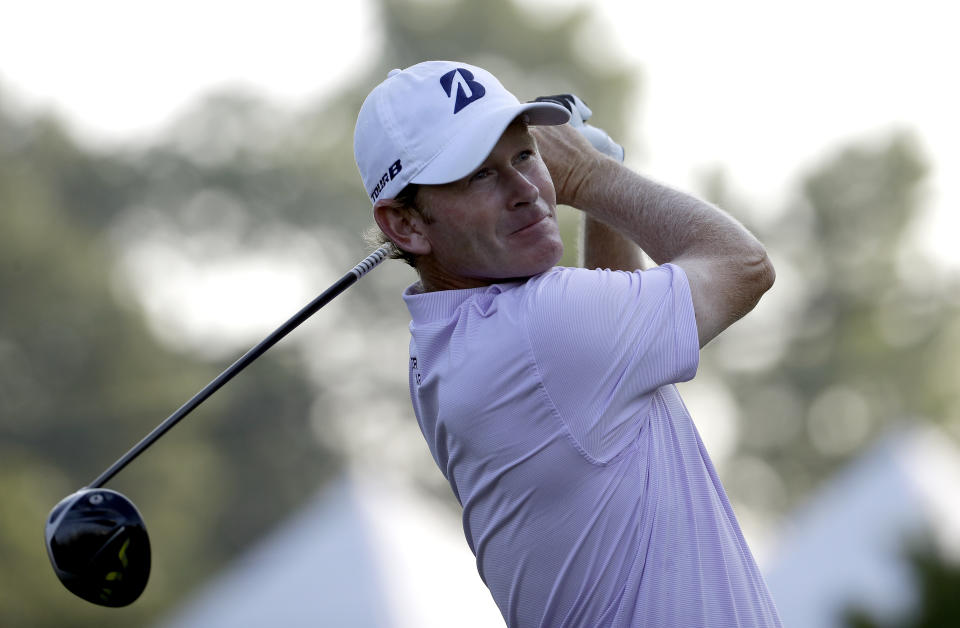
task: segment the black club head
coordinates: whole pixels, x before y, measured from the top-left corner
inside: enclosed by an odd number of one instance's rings
[[[53,508],[47,521],[45,531],[47,551],[55,572],[65,587],[78,596],[95,604],[113,607],[125,606],[136,600],[145,588],[149,575],[151,559],[148,535],[142,517],[130,500],[118,492],[102,489],[83,489],[65,498]]]

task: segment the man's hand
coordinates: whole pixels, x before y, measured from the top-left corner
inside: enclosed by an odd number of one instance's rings
[[[592,117],[592,110],[574,93],[537,97],[534,102],[550,102],[565,107],[570,113],[569,124],[558,127],[533,127],[531,131],[537,139],[541,154],[552,176],[560,203],[576,207],[576,195],[585,178],[598,163],[597,151],[621,163],[624,159],[624,150],[602,129],[585,123]],[[570,133],[571,128],[577,133]]]
[[[586,268],[605,268],[631,271],[644,268],[645,264],[641,250],[628,236],[584,213],[579,250],[579,263]],[[579,208],[577,197],[579,189],[603,161],[607,167],[612,165],[608,159],[595,155],[589,164],[571,164],[553,154],[554,150],[570,153],[592,154],[582,143],[562,136],[565,131],[557,131],[557,137],[550,136],[551,129],[538,127],[544,134],[541,144],[550,146],[548,168],[553,176],[559,202]],[[545,101],[560,104],[570,111],[571,117],[568,125],[589,142],[594,149],[618,162],[623,163],[624,151],[604,130],[585,123],[592,117],[592,112],[580,98],[571,93],[537,98],[541,102]]]
[[[529,129],[537,142],[538,152],[548,169],[553,180],[556,191],[558,203],[576,207],[577,193],[599,161],[605,159],[581,134],[569,125],[555,126],[534,126]]]
[[[625,152],[622,146],[614,141],[603,129],[587,124],[593,114],[592,110],[575,94],[561,94],[550,96],[536,97],[535,102],[549,102],[563,106],[570,112],[569,124],[580,132],[597,150],[621,163],[624,161]]]

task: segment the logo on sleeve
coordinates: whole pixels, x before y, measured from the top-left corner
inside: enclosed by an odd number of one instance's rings
[[[484,86],[476,81],[472,72],[463,68],[458,68],[445,74],[440,78],[440,82],[448,98],[455,98],[454,115],[466,106],[485,96],[485,90]]]

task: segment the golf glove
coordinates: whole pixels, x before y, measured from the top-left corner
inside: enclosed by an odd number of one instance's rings
[[[624,159],[624,148],[615,142],[604,130],[586,123],[592,115],[592,111],[580,98],[573,94],[561,94],[559,95],[536,97],[535,102],[551,102],[565,107],[571,113],[570,125],[575,128],[598,150],[622,163]]]

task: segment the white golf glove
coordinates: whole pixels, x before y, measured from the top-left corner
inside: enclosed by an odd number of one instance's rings
[[[535,102],[553,102],[566,108],[571,114],[570,125],[575,128],[598,150],[622,163],[624,159],[624,148],[615,142],[604,130],[586,123],[592,115],[592,111],[580,98],[573,94],[561,94],[559,95],[536,97]]]

